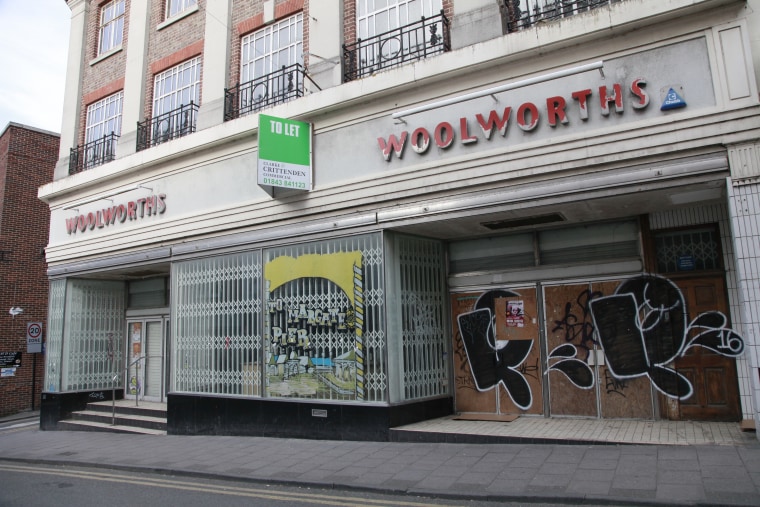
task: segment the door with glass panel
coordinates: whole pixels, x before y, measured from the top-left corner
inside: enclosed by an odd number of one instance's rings
[[[125,390],[125,398],[161,402],[165,402],[167,373],[166,368],[166,318],[130,320],[127,321],[127,330],[128,336],[126,353],[128,360],[126,369]]]

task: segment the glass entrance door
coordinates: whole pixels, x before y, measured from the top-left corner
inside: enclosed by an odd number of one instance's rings
[[[164,331],[166,319],[158,318],[154,319],[128,320],[127,325],[128,338],[127,343],[128,365],[126,369],[126,384],[125,397],[127,398],[159,402],[165,402],[166,354],[165,335]]]

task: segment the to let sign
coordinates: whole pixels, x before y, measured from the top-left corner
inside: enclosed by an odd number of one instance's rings
[[[302,190],[311,190],[312,184],[312,143],[311,124],[299,121],[264,115],[259,115],[258,185]]]
[[[27,325],[27,353],[40,353],[42,350],[42,322],[29,322]]]

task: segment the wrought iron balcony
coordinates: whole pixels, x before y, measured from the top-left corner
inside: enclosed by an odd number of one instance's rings
[[[306,73],[303,66],[297,63],[289,66],[284,66],[279,70],[231,88],[225,88],[225,101],[224,120],[226,121],[304,96],[304,80],[308,79],[316,89],[322,90]]]
[[[74,174],[106,163],[114,160],[117,140],[119,136],[112,132],[102,137],[75,148],[70,148],[69,170],[69,174]]]
[[[380,71],[446,52],[451,50],[449,22],[442,10],[440,14],[427,18],[423,17],[418,21],[363,40],[359,39],[354,43],[343,45],[343,83],[367,76]]]
[[[140,151],[173,139],[181,137],[195,132],[198,109],[198,105],[191,101],[189,104],[183,105],[171,111],[162,114],[153,118],[148,118],[142,122],[137,122],[137,139],[136,150]]]
[[[505,0],[505,7],[502,11],[508,34],[509,33],[529,28],[539,23],[552,21],[571,16],[622,1],[623,0]]]

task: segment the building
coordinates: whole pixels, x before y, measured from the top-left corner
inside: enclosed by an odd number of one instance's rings
[[[393,426],[460,412],[493,417],[569,417],[757,421],[760,398],[758,278],[758,225],[760,4],[755,0],[576,1],[528,0],[324,0],[254,1],[220,0],[114,1],[69,0],[72,20],[61,149],[54,180],[38,190],[52,212],[47,255],[50,302],[42,425],[46,429],[90,398],[124,397],[167,402],[169,434],[206,433],[384,440]]]
[[[49,210],[45,204],[37,199],[37,188],[51,181],[59,150],[59,135],[12,122],[7,124],[0,134],[0,384],[0,417],[40,408],[44,365],[42,345],[46,325],[48,285],[44,250],[49,226]]]

